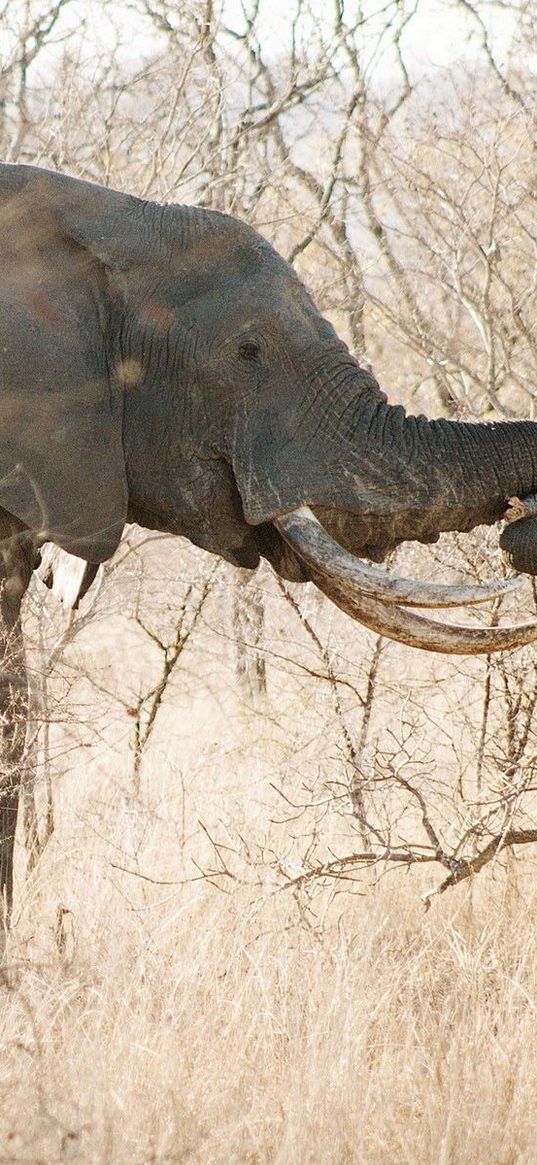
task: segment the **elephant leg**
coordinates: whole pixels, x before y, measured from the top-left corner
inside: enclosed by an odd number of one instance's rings
[[[14,845],[20,792],[22,783],[28,703],[28,691],[21,620],[21,603],[32,573],[35,554],[32,544],[11,532],[6,537],[4,524],[0,544],[0,891],[4,924],[8,924],[12,906],[13,888]]]

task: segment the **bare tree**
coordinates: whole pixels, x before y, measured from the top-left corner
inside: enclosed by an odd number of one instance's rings
[[[0,136],[4,157],[21,162],[35,162],[166,201],[193,201],[249,219],[277,245],[311,287],[320,306],[397,401],[454,416],[513,416],[534,413],[536,278],[534,77],[527,66],[537,14],[535,0],[508,4],[463,0],[440,6],[472,37],[472,59],[449,60],[445,68],[427,69],[413,51],[427,7],[421,0],[389,0],[379,8],[354,0],[319,6],[316,0],[294,0],[282,21],[277,42],[267,34],[268,6],[261,0],[243,0],[240,6],[206,0],[131,0],[125,22],[122,8],[105,2],[99,8],[107,32],[94,52],[100,29],[78,0],[29,2],[0,10]],[[448,663],[441,681],[426,678],[404,695],[392,648],[353,631],[354,657],[308,614],[301,597],[282,583],[276,593],[287,624],[300,627],[302,651],[317,652],[317,676],[303,668],[304,683],[320,684],[327,734],[340,764],[322,786],[322,813],[335,813],[346,840],[327,857],[310,793],[303,798],[315,838],[296,883],[309,886],[329,877],[348,878],[374,865],[440,863],[446,888],[474,873],[506,847],[534,840],[532,811],[536,687],[528,652],[466,668]],[[144,574],[128,594],[132,619],[154,644],[162,664],[160,675],[129,704],[137,780],[170,679],[192,630],[201,626],[206,609],[203,589],[189,577],[173,630],[148,619]],[[230,633],[236,637],[239,672],[249,685],[270,693],[269,668],[276,665],[277,619],[265,609],[265,591],[236,577]],[[22,688],[12,684],[13,715],[6,739],[4,884],[11,895],[13,825],[21,761]],[[430,753],[433,699],[444,683],[453,687],[452,713],[479,706],[480,714],[461,717],[464,744],[444,764]],[[440,545],[443,566],[482,574],[494,553],[491,540],[472,545],[464,560],[457,539]],[[7,632],[5,673],[20,674],[22,660],[16,616]],[[501,21],[509,21],[510,51],[499,53]],[[68,630],[75,637],[86,625],[83,611]],[[117,585],[112,569],[106,587]]]

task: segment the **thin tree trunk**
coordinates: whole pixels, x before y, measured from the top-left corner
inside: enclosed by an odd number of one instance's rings
[[[0,546],[0,745],[0,890],[4,927],[9,924],[13,901],[14,848],[19,800],[25,759],[25,744],[28,707],[28,690],[21,620],[21,603],[32,573],[34,562],[34,552],[30,544],[10,535],[2,539]]]
[[[363,706],[363,713],[357,749],[355,751],[355,756],[353,772],[351,783],[351,796],[352,810],[360,825],[361,837],[364,848],[367,852],[371,847],[371,840],[366,821],[366,808],[364,792],[364,787],[367,783],[367,777],[363,770],[363,759],[369,736],[369,729],[374,700],[378,669],[381,661],[382,652],[386,642],[381,636],[377,636],[368,672],[366,693]]]
[[[258,698],[266,695],[267,685],[265,660],[262,649],[262,641],[265,615],[263,599],[260,591],[251,580],[251,574],[244,572],[244,576],[233,588],[233,604],[232,619],[235,642],[237,678],[254,704]]]
[[[9,921],[13,899],[13,867],[15,834],[24,760],[25,728],[28,704],[21,623],[19,618],[14,627],[8,628],[3,617],[1,630],[0,653],[1,665],[5,674],[0,678],[0,712],[1,734],[0,777],[0,891],[2,900],[4,923]]]

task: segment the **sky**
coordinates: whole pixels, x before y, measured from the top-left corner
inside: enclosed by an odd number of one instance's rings
[[[471,33],[471,23],[468,16],[455,4],[450,4],[448,0],[419,0],[416,15],[409,24],[407,33],[403,35],[403,43],[417,66],[445,66],[464,55],[476,55],[479,42],[475,33]],[[288,0],[262,0],[261,10],[263,33],[266,44],[281,52],[289,42],[288,31],[291,18],[292,6]],[[487,24],[491,31],[495,51],[500,61],[503,52],[509,45],[516,21],[516,12],[504,10],[495,12],[489,9],[487,16]],[[312,13],[320,23],[330,18],[331,6],[328,0],[311,0]],[[224,0],[224,8],[239,25],[241,18],[241,0]],[[386,7],[385,0],[367,0],[363,5],[366,12],[382,14]],[[349,10],[356,6],[350,1]]]
[[[419,0],[418,9],[402,39],[406,57],[417,75],[447,66],[458,59],[476,56],[479,48],[480,38],[476,27],[461,7],[446,0]],[[66,6],[58,22],[55,38],[58,43],[47,51],[45,62],[62,51],[62,33],[80,31],[79,41],[87,35],[88,52],[94,51],[105,42],[114,43],[114,27],[121,30],[123,45],[121,52],[131,60],[150,55],[152,48],[147,23],[130,5],[119,0],[75,0]],[[288,51],[291,21],[294,9],[293,0],[261,0],[260,27],[264,52],[275,57]],[[517,17],[514,10],[495,11],[487,7],[487,23],[498,62],[502,63],[510,44]],[[312,23],[320,27],[330,19],[332,11],[331,0],[309,0]],[[240,0],[220,0],[226,19],[239,30],[243,22]],[[9,11],[14,35],[26,5],[21,0],[10,0]],[[386,0],[364,0],[364,5],[371,15],[386,9]],[[388,62],[376,59],[373,66],[380,71],[389,67]],[[37,12],[41,7],[40,0],[30,0],[31,8]],[[349,15],[355,5],[355,0],[348,0]],[[200,12],[205,9],[205,0],[199,0]],[[412,0],[402,1],[407,10]],[[180,11],[181,0],[177,0],[177,11]],[[154,48],[158,48],[158,39],[154,38]]]

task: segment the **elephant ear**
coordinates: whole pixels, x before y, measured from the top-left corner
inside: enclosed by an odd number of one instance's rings
[[[101,257],[76,236],[76,225],[91,222],[96,241],[105,247],[106,234],[121,251],[118,222],[128,229],[116,202],[127,198],[65,177],[27,167],[0,165],[0,506],[32,531],[37,541],[51,540],[66,550],[95,564],[109,558],[119,542],[127,512],[127,485],[122,444],[122,389],[111,374],[109,349],[111,314],[109,286]],[[123,252],[126,264],[134,260],[127,249]]]
[[[3,169],[25,171],[28,176],[26,184],[27,193],[42,206],[46,206],[60,230],[87,252],[117,272],[159,260],[159,246],[162,240],[161,223],[156,221],[153,205],[131,195],[100,186],[62,174],[25,166],[9,167]],[[160,208],[161,218],[166,208]]]

